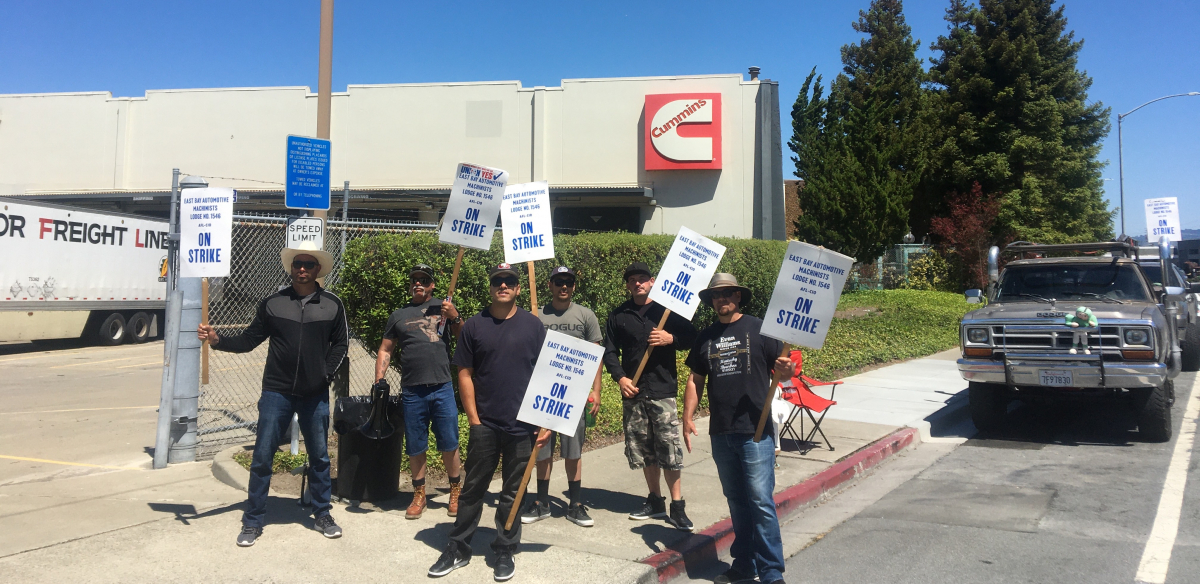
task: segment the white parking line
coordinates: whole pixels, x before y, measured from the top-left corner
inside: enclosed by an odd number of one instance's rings
[[[1197,417],[1200,413],[1200,389],[1193,385],[1178,438],[1172,454],[1154,523],[1135,577],[1136,582],[1148,584],[1163,584],[1166,578],[1178,530],[1187,477],[1197,426]]]

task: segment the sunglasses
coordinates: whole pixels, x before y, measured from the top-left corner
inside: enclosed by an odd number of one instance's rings
[[[432,283],[432,279],[428,277],[412,277],[409,281],[413,284],[419,284],[423,286],[428,286]]]
[[[560,287],[575,287],[575,280],[569,279],[555,279],[550,282],[555,286]]]
[[[315,261],[308,261],[294,260],[291,265],[292,268],[297,270],[302,269],[306,270],[311,271],[315,270],[319,265],[319,263]]]
[[[739,291],[736,290],[718,290],[710,293],[712,299],[718,299],[733,298],[731,297]]]
[[[514,276],[498,276],[490,278],[490,286],[499,288],[501,285],[505,285],[511,288],[515,288],[519,282],[518,278]]]

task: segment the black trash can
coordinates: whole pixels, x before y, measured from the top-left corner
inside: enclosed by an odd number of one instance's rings
[[[372,410],[372,396],[353,396],[336,398],[332,425],[339,436],[335,495],[340,498],[358,501],[380,502],[396,496],[399,490],[399,478],[402,462],[404,429],[402,405],[399,396],[388,396],[386,408],[389,420],[396,429],[391,435],[381,439],[371,439],[361,431],[370,418]]]

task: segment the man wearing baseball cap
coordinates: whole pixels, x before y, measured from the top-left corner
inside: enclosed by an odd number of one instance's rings
[[[613,379],[618,383],[623,399],[623,419],[627,458],[631,469],[643,469],[649,493],[641,507],[628,515],[631,520],[662,518],[678,529],[690,532],[694,527],[686,514],[681,487],[683,448],[676,405],[678,392],[676,351],[689,349],[697,335],[695,329],[687,319],[672,313],[667,319],[663,329],[656,328],[665,311],[664,307],[648,299],[655,281],[648,265],[642,262],[634,262],[623,272],[627,290],[633,297],[613,310],[606,323],[604,363]],[[671,498],[669,515],[660,485],[660,467],[666,480]],[[636,385],[631,381],[650,346],[654,348]]]
[[[581,459],[586,428],[585,416],[581,416],[575,437],[552,433],[547,448],[540,449],[537,462],[537,498],[531,502],[521,519],[523,523],[533,523],[551,516],[549,490],[554,442],[557,436],[561,455],[564,460],[568,477],[568,490],[569,504],[565,515],[568,520],[582,527],[591,527],[595,523],[580,500],[582,470]],[[572,301],[578,280],[576,271],[566,266],[560,266],[552,270],[549,279],[552,302],[543,307],[540,318],[546,329],[559,332],[600,345],[603,339],[598,319],[592,310]],[[601,374],[598,369],[589,400],[588,409],[594,416],[600,407]]]
[[[446,514],[456,517],[461,493],[458,429],[458,413],[449,365],[449,337],[458,335],[463,322],[457,310],[450,301],[434,297],[435,282],[433,269],[426,264],[417,264],[409,271],[410,302],[392,313],[387,323],[378,352],[375,376],[377,383],[384,378],[395,350],[400,350],[401,394],[405,426],[405,448],[408,455],[414,493],[405,515],[406,519],[418,519],[423,513],[427,504],[425,484],[426,455],[431,424],[435,439],[449,478],[450,490]]]
[[[344,308],[339,298],[321,287],[317,279],[326,276],[333,267],[333,257],[306,240],[297,248],[286,248],[281,251],[281,262],[291,277],[291,285],[262,300],[250,325],[239,335],[220,336],[211,325],[199,324],[196,334],[200,340],[208,340],[212,349],[236,353],[249,353],[269,338],[269,343],[262,383],[263,391],[258,403],[259,414],[249,479],[247,508],[242,519],[243,527],[237,539],[238,546],[250,547],[262,533],[275,453],[287,430],[293,415],[297,414],[309,461],[309,484],[316,529],[328,538],[339,538],[343,532],[330,515],[331,484],[330,465],[326,442],[330,416],[328,388],[348,349],[348,327]]]
[[[692,372],[686,384],[683,422],[685,442],[690,453],[692,446],[691,436],[698,434],[693,417],[708,378],[711,451],[733,523],[734,539],[730,552],[733,560],[731,568],[714,581],[723,584],[753,582],[756,576],[762,584],[781,583],[785,563],[773,492],[775,480],[775,446],[773,436],[767,432],[757,444],[753,438],[761,412],[775,392],[771,385],[772,369],[791,378],[795,367],[787,357],[780,357],[783,342],[760,335],[762,319],[741,313],[740,307],[751,299],[751,290],[739,285],[735,277],[727,273],[716,273],[708,288],[699,293],[700,301],[714,308],[719,320],[701,332],[685,362]]]
[[[506,262],[489,270],[491,304],[463,324],[452,363],[458,367],[460,397],[470,425],[467,457],[459,510],[445,550],[428,572],[429,577],[440,577],[468,564],[472,554],[470,543],[480,520],[488,487],[498,467],[502,469],[502,486],[495,515],[496,535],[490,546],[496,553],[494,580],[507,581],[515,572],[513,555],[520,542],[521,522],[516,520],[511,530],[504,527],[533,448],[536,428],[516,419],[546,334],[541,320],[516,305],[520,284],[518,273]],[[538,445],[545,446],[549,434]]]

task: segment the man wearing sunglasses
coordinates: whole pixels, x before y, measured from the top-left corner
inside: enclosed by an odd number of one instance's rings
[[[326,442],[330,417],[328,388],[348,349],[348,327],[344,308],[339,298],[321,287],[317,279],[328,274],[333,265],[333,257],[310,242],[303,242],[298,249],[286,248],[281,251],[281,262],[291,277],[291,285],[259,302],[255,316],[243,333],[236,335],[219,335],[213,326],[200,324],[196,333],[200,340],[208,340],[213,349],[236,353],[249,353],[269,338],[269,343],[262,383],[263,391],[258,403],[259,414],[249,479],[247,508],[242,519],[243,527],[237,539],[238,546],[250,547],[262,533],[275,452],[286,433],[293,414],[297,414],[309,462],[309,486],[316,529],[328,538],[339,538],[343,532],[330,515],[331,484],[329,459]]]
[[[462,326],[462,320],[452,302],[434,297],[434,270],[427,265],[419,263],[410,270],[409,281],[410,303],[391,313],[378,352],[375,376],[377,382],[384,378],[395,350],[400,350],[401,394],[405,426],[405,446],[409,459],[414,495],[405,515],[406,519],[418,519],[427,506],[425,483],[426,455],[431,424],[436,443],[449,477],[450,491],[446,514],[452,517],[457,515],[461,490],[458,431],[458,412],[450,373],[448,341],[451,335],[457,336]],[[444,318],[448,326],[438,332]]]
[[[495,516],[496,536],[490,545],[496,553],[494,580],[507,581],[515,572],[513,554],[520,543],[521,521],[516,521],[510,530],[504,528],[534,444],[536,428],[516,419],[546,334],[541,320],[516,305],[520,289],[518,272],[506,262],[488,270],[491,304],[463,324],[452,363],[458,367],[459,392],[470,426],[465,472],[458,513],[445,550],[428,572],[429,577],[440,577],[468,564],[472,554],[470,543],[482,515],[485,497],[497,468],[502,468],[502,485]],[[538,444],[544,447],[548,434]]]
[[[623,399],[623,420],[627,459],[632,470],[643,469],[649,494],[639,509],[629,514],[631,520],[662,518],[679,530],[692,531],[693,525],[687,516],[681,488],[683,448],[680,435],[677,408],[678,383],[677,378],[676,351],[690,349],[697,334],[690,321],[676,314],[669,315],[663,330],[656,328],[665,311],[664,307],[648,299],[655,280],[646,263],[634,262],[625,270],[624,277],[631,299],[614,309],[606,324],[604,363],[613,379],[618,383]],[[637,386],[631,380],[649,347],[657,347],[650,354]],[[661,493],[660,468],[668,486],[671,499],[669,516],[665,498]]]
[[[791,378],[795,368],[789,357],[779,357],[784,343],[760,334],[762,319],[740,313],[740,307],[751,300],[751,290],[739,285],[733,274],[716,273],[708,288],[699,293],[700,301],[713,307],[719,320],[703,330],[685,361],[691,372],[686,385],[683,421],[684,439],[690,453],[697,430],[692,418],[708,379],[709,427],[712,455],[733,522],[734,539],[730,552],[733,559],[731,568],[714,580],[719,584],[750,583],[757,577],[762,584],[781,582],[785,566],[780,531],[773,494],[775,479],[775,443],[771,433],[764,434],[761,442],[754,443],[754,435],[761,412],[775,393],[771,385],[772,369]]]
[[[581,477],[581,459],[585,433],[585,416],[581,416],[575,437],[552,433],[547,448],[540,449],[537,462],[537,498],[531,502],[521,519],[523,523],[532,523],[551,517],[549,490],[554,442],[557,436],[561,455],[564,460],[568,477],[569,504],[565,515],[568,520],[582,527],[592,527],[594,522],[580,501]],[[551,272],[549,280],[552,301],[542,309],[540,319],[547,330],[553,330],[600,345],[603,339],[597,317],[591,309],[573,302],[577,279],[576,271],[566,266],[559,266]],[[600,408],[601,373],[597,371],[590,397],[591,402],[588,406],[593,416]]]

